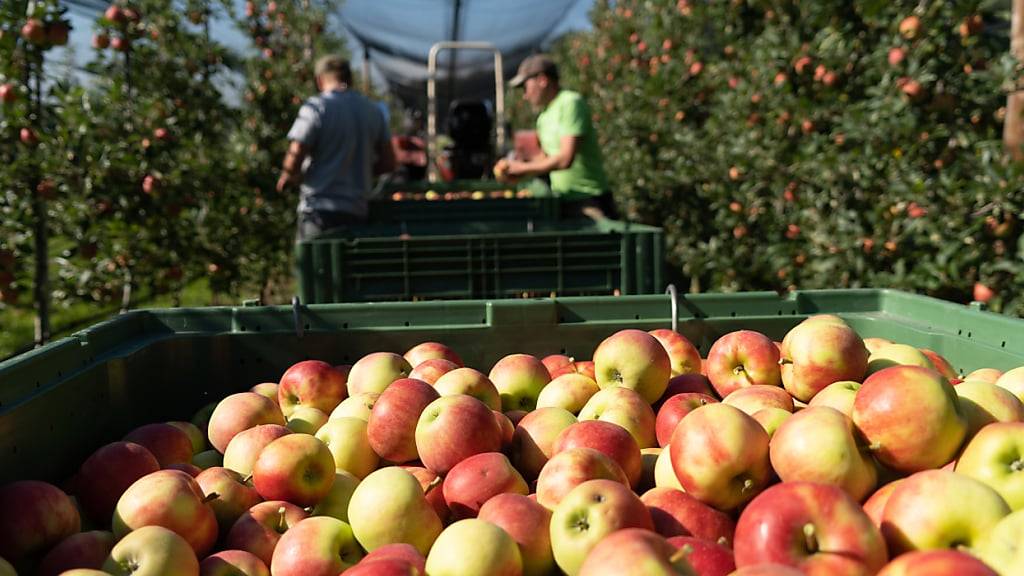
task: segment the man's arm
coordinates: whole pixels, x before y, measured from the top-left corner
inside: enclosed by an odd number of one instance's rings
[[[397,166],[397,160],[389,138],[387,138],[378,144],[376,152],[376,160],[373,168],[374,176],[395,171]]]
[[[552,156],[542,155],[528,161],[519,161],[513,160],[509,162],[508,174],[514,176],[534,176],[551,172],[551,171],[568,169],[574,161],[580,138],[579,136],[563,136],[560,140],[560,145],[558,154]]]
[[[301,180],[301,168],[304,161],[308,154],[308,149],[300,142],[292,140],[290,143],[282,164],[282,172],[277,183],[276,188],[278,192],[283,192],[288,186],[296,184]]]

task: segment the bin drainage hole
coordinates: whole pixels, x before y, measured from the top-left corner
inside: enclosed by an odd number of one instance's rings
[[[970,332],[968,332],[967,337],[970,338],[972,337],[972,333]]]
[[[310,325],[311,324],[307,323],[304,326],[305,331],[310,329]]]
[[[958,336],[961,335],[962,335],[962,329],[958,329]]]
[[[58,378],[62,377],[62,371],[58,371],[57,374]]]
[[[261,331],[261,327],[260,325],[256,325],[254,329],[254,330],[258,332]]]
[[[730,314],[731,317],[735,317],[737,312],[734,311],[730,312]]]
[[[635,319],[638,320],[640,319],[640,315],[638,313],[636,316],[635,314]]]
[[[40,382],[38,381],[35,382],[35,387],[38,388],[40,387]]]
[[[561,348],[561,354],[565,355],[567,352],[566,348]]]
[[[407,327],[410,326],[410,322],[409,321],[405,321],[403,325]]]
[[[346,321],[344,324],[343,322],[343,329],[348,329],[349,325]]]
[[[1006,346],[1006,342],[1004,341],[1002,341],[1001,346],[1003,348],[1007,347]]]

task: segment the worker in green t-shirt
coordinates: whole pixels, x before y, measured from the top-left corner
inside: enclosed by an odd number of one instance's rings
[[[524,87],[524,98],[540,112],[536,122],[536,130],[543,154],[527,161],[512,160],[499,162],[495,172],[513,177],[536,176],[549,173],[552,192],[562,200],[563,214],[567,216],[587,216],[595,219],[615,217],[616,211],[608,186],[601,153],[588,106],[579,93],[561,88],[556,64],[547,55],[533,55],[522,62],[515,77],[510,82],[512,87]]]

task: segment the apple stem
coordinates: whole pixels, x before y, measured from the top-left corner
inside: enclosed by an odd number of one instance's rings
[[[424,495],[428,494],[443,482],[443,479],[439,476],[432,480],[424,489]]]
[[[739,375],[745,373],[745,369],[743,365],[738,365],[733,368],[733,374],[735,375]]]
[[[246,476],[242,479],[242,483],[244,484],[248,484],[252,481],[253,476],[250,472],[250,474]]]
[[[1015,472],[1019,472],[1024,471],[1024,460],[1015,460],[1010,466],[1011,471]]]
[[[743,492],[747,492],[753,489],[754,487],[754,483],[752,479],[748,478],[744,481],[741,491]]]
[[[687,544],[681,547],[674,553],[670,556],[669,561],[670,564],[674,564],[680,561],[685,559],[688,555],[692,553],[692,546]]]
[[[805,544],[808,551],[812,553],[817,552],[818,549],[818,545],[815,533],[815,528],[813,524],[804,524],[803,531],[805,539]]]
[[[211,492],[210,494],[206,495],[203,499],[203,503],[207,503],[219,498],[221,496],[216,492]]]
[[[284,533],[287,529],[286,518],[285,516],[286,512],[286,508],[283,506],[278,509],[279,518],[278,525],[278,533]]]
[[[780,358],[779,363],[780,366],[792,364],[793,363],[791,359],[785,358]]]
[[[874,442],[868,446],[868,450],[872,452],[876,452],[880,450],[881,450],[882,446],[880,442]]]

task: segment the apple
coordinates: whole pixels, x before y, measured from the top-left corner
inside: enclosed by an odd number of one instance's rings
[[[1019,422],[1024,419],[1024,404],[1008,390],[989,382],[974,380],[967,380],[954,387],[967,422],[967,432],[966,436],[969,440],[981,429],[994,422]]]
[[[367,434],[368,423],[362,419],[347,417],[331,419],[318,430],[315,437],[324,443],[328,448],[333,457],[335,469],[349,472],[360,479],[364,478],[371,472],[376,469],[379,463],[379,457],[372,449]]]
[[[492,410],[492,412],[501,432],[501,436],[502,440],[501,445],[501,451],[505,452],[510,449],[514,434],[515,426],[510,418],[504,414],[504,413]]]
[[[335,479],[328,494],[314,506],[311,515],[316,516],[330,516],[347,523],[349,522],[348,509],[352,495],[360,480],[350,473],[342,470],[336,472]]]
[[[901,365],[884,369],[868,377],[858,391],[854,403],[853,422],[867,440],[873,455],[883,464],[897,471],[906,473],[938,467],[952,460],[965,437],[967,422],[953,386],[936,371],[916,366]]]
[[[326,423],[329,418],[328,414],[317,408],[306,405],[298,405],[293,408],[288,416],[286,416],[286,427],[293,432],[305,434],[314,435],[318,429]]]
[[[601,389],[593,379],[584,375],[573,372],[564,374],[553,379],[540,391],[537,399],[536,408],[555,407],[562,408],[574,414],[578,414],[589,399]]]
[[[827,386],[819,392],[809,401],[808,405],[813,407],[826,406],[833,408],[852,418],[853,407],[857,391],[861,388],[861,383],[852,381],[838,381]]]
[[[201,471],[211,467],[223,465],[223,455],[214,449],[209,449],[194,455],[192,459],[192,464],[199,468]]]
[[[272,400],[276,403],[278,401],[279,391],[279,384],[275,382],[264,382],[253,386],[248,390],[251,392],[257,393],[266,397]]]
[[[190,421],[193,424],[208,437],[209,435],[209,422],[219,402],[210,402],[199,408],[193,415]]]
[[[440,397],[439,393],[427,383],[413,378],[397,379],[377,398],[367,422],[367,438],[372,449],[383,459],[396,463],[408,462],[418,458],[415,439],[416,426],[425,407]]]
[[[185,472],[174,470],[161,470],[147,475],[132,484],[119,499],[112,519],[112,530],[115,536],[120,539],[130,532],[144,526],[162,526],[173,531],[183,537],[195,551],[197,556],[202,556],[211,550],[218,537],[218,527],[215,514],[197,482]]]
[[[349,395],[349,378],[328,363],[317,360],[306,360],[294,364],[288,368],[282,376],[278,388],[278,401],[282,414],[286,417],[290,416],[293,410],[300,405],[316,408],[326,414],[330,414],[338,404]]]
[[[516,541],[506,532],[495,524],[477,519],[464,519],[451,524],[440,534],[427,556],[425,572],[431,576],[472,576],[485,574],[489,576],[520,576],[523,572],[522,559]]]
[[[716,542],[688,536],[675,536],[667,539],[669,543],[683,552],[683,556],[692,567],[698,576],[728,576],[733,573],[736,568],[732,550]]]
[[[18,100],[18,94],[14,85],[10,83],[0,84],[0,103],[5,104],[11,104]]]
[[[618,387],[609,387],[601,390],[591,398],[580,412],[578,417],[579,421],[594,420],[599,420],[616,424],[626,429],[634,438],[640,448],[657,446],[656,431],[656,417],[649,403],[637,392],[628,388]]]
[[[574,358],[561,354],[550,354],[541,359],[541,362],[548,371],[549,375],[551,375],[559,369],[569,367],[574,373]]]
[[[509,453],[512,462],[528,481],[535,479],[545,464],[554,453],[554,441],[562,431],[577,422],[576,417],[565,409],[554,407],[543,407],[530,412],[520,420],[514,431]]]
[[[220,452],[224,453],[228,444],[236,434],[260,424],[270,424],[285,425],[285,420],[281,409],[277,403],[259,394],[252,392],[242,392],[227,396],[218,403],[210,416],[207,435],[211,445]]]
[[[732,510],[749,501],[768,484],[771,477],[769,458],[769,439],[767,433],[757,421],[737,408],[722,403],[704,405],[693,411],[677,425],[670,442],[672,467],[680,483],[686,492],[703,502],[724,511]]]
[[[887,345],[895,343],[888,339],[877,337],[869,337],[867,338],[863,338],[864,346],[868,349],[869,355]]]
[[[222,536],[226,536],[234,523],[251,508],[262,501],[258,493],[252,488],[244,483],[244,479],[238,472],[222,467],[213,467],[202,472],[194,478],[204,496],[209,500],[209,505],[213,511]]]
[[[240,432],[233,437],[224,451],[223,466],[236,472],[243,477],[250,476],[259,454],[268,444],[277,439],[292,433],[288,427],[277,424],[261,424]]]
[[[67,23],[63,21],[55,21],[46,26],[46,42],[51,46],[64,46],[68,44],[69,28]]]
[[[345,417],[353,417],[361,419],[368,422],[369,417],[376,402],[380,398],[380,393],[370,392],[366,392],[358,394],[352,395],[341,402],[330,414],[330,418]]]
[[[781,408],[772,407],[768,407],[757,411],[750,415],[764,428],[767,433],[770,441],[780,426],[794,414]]]
[[[879,488],[863,503],[863,508],[870,518],[875,526],[881,529],[885,507],[892,493],[904,479],[897,479],[884,484]]]
[[[471,396],[479,400],[492,410],[500,410],[502,405],[499,391],[487,376],[472,368],[457,368],[441,376],[434,384],[435,390],[442,396],[461,394]]]
[[[114,5],[113,4],[107,8],[104,14],[104,18],[112,24],[122,24],[127,21],[124,12],[120,6]]]
[[[1011,392],[1020,400],[1024,403],[1024,365],[1007,371],[995,381],[995,384]]]
[[[179,428],[167,423],[154,423],[140,426],[128,433],[122,440],[143,446],[154,455],[162,468],[177,463],[190,463],[193,453],[192,442],[187,433]]]
[[[30,480],[19,480],[0,486],[0,508],[3,512],[3,520],[0,524],[0,556],[12,562],[16,562],[27,556],[44,552],[79,530],[81,526],[80,516],[71,498],[57,487],[45,482]]]
[[[150,525],[138,528],[125,535],[112,549],[102,566],[103,571],[114,576],[170,575],[199,576],[199,563],[193,549],[185,539],[173,531],[163,527]]]
[[[628,528],[616,531],[596,544],[587,555],[578,572],[579,576],[672,576],[677,575],[688,576],[697,574],[681,552],[662,536],[640,528]]]
[[[552,379],[567,374],[579,374],[587,377],[596,382],[596,376],[593,361],[575,361],[570,364],[561,366],[553,371],[549,370]]]
[[[260,452],[253,467],[252,476],[253,486],[264,500],[284,500],[300,506],[312,506],[329,493],[335,474],[335,459],[329,447],[316,437],[305,434],[288,434],[272,441]]]
[[[477,518],[491,523],[501,528],[513,538],[518,546],[522,560],[524,576],[544,576],[550,574],[554,568],[554,559],[551,544],[550,529],[551,511],[528,497],[520,494],[502,493],[487,500],[480,508]]]
[[[502,441],[502,432],[491,411],[484,403],[470,396],[459,394],[438,398],[425,407],[417,423],[415,434],[417,452],[425,467],[440,475],[445,474],[459,462],[475,454],[500,451]]]
[[[984,483],[962,474],[941,470],[927,470],[910,475],[892,492],[884,509],[881,531],[893,556],[912,551],[963,546],[976,547],[986,533],[1011,512],[1009,506],[995,490]]]
[[[1003,372],[997,369],[991,368],[979,368],[969,373],[963,377],[963,381],[976,380],[994,383],[1003,375]]]
[[[627,430],[616,424],[594,420],[573,423],[561,431],[552,443],[552,452],[556,455],[560,452],[574,448],[591,448],[602,452],[618,464],[628,479],[630,486],[634,487],[638,485],[642,471],[642,460],[640,450],[636,442]]]
[[[252,507],[237,520],[231,528],[225,541],[225,548],[249,551],[267,565],[271,564],[273,553],[281,535],[309,515],[305,510],[293,504],[279,500],[262,502]]]
[[[411,473],[398,467],[386,467],[371,473],[355,488],[350,501],[348,513],[355,538],[366,551],[371,552],[384,545],[398,543],[412,544],[422,555],[428,552],[442,530],[442,524],[433,508],[427,501],[419,482]]]
[[[438,358],[426,360],[415,366],[408,377],[421,380],[432,385],[444,374],[461,367],[460,365],[445,359]]]
[[[763,385],[752,385],[743,388],[739,388],[728,394],[722,401],[740,409],[746,413],[752,415],[763,408],[777,408],[793,413],[794,407],[793,398],[782,387]]]
[[[205,432],[201,430],[194,424],[190,422],[178,421],[170,421],[168,424],[177,428],[186,433],[192,445],[192,453],[189,458],[207,449]]]
[[[203,469],[191,463],[175,463],[163,468],[167,470],[177,470],[185,472],[194,478],[198,476],[203,470]]]
[[[783,340],[781,351],[781,374],[784,387],[797,400],[808,402],[822,389],[835,382],[845,380],[862,381],[867,368],[868,352],[859,335],[839,318],[832,316],[812,316],[789,331]]]
[[[650,513],[639,497],[623,484],[612,480],[596,479],[581,483],[566,494],[554,509],[550,523],[552,549],[556,563],[563,572],[570,575],[578,574],[588,553],[603,539],[614,532],[627,528],[639,528],[653,531],[654,527]]]
[[[424,467],[420,466],[404,465],[400,467],[413,475],[419,483],[428,503],[433,509],[443,524],[447,524],[451,514],[443,495],[443,491],[441,488],[443,478]]]
[[[985,483],[995,489],[1004,499],[1013,511],[1024,509],[1024,422],[1001,422],[991,424],[981,429],[968,443],[958,459],[955,471]]]
[[[199,563],[200,576],[270,576],[270,572],[266,564],[252,553],[241,550],[225,550],[209,555]]]
[[[1015,511],[998,522],[985,536],[977,549],[972,551],[986,563],[1003,575],[1020,574],[1024,564],[1024,548],[1021,547],[1022,537],[1024,533],[1024,511]]]
[[[770,441],[770,459],[773,469],[783,482],[797,481],[812,482],[838,486],[859,502],[868,496],[875,487],[878,479],[874,462],[859,443],[851,419],[834,408],[821,406],[806,408],[786,420],[778,429]]]
[[[927,356],[917,348],[904,344],[892,343],[881,347],[870,354],[866,375],[868,376],[882,369],[899,365],[907,365],[918,366],[935,370],[935,367]]]
[[[361,392],[371,392],[382,393],[390,384],[396,380],[409,377],[412,367],[406,359],[396,354],[389,352],[375,352],[360,358],[352,367],[348,377],[348,390],[351,395]]]
[[[35,131],[30,128],[24,127],[19,130],[19,139],[21,143],[27,146],[33,146],[37,145],[39,141]]]
[[[675,536],[692,536],[731,547],[734,539],[735,523],[730,516],[703,503],[679,489],[663,487],[656,487],[646,492],[641,496],[641,500],[649,510],[656,532],[667,538]]]
[[[701,406],[719,402],[713,397],[704,393],[694,392],[676,394],[663,402],[656,416],[656,436],[658,445],[664,447],[668,445],[676,425],[688,414]]]
[[[669,356],[672,378],[684,374],[699,374],[701,366],[701,357],[699,352],[689,339],[675,331],[668,329],[656,329],[648,332],[662,344]]]
[[[112,532],[95,530],[73,534],[63,540],[46,554],[39,563],[37,572],[38,576],[57,576],[65,571],[79,568],[100,569],[116,542]]]
[[[920,351],[929,359],[936,370],[940,372],[945,378],[950,379],[956,378],[959,375],[946,358],[934,351],[925,348],[921,348]]]
[[[455,465],[445,477],[442,485],[443,495],[453,517],[457,520],[476,517],[482,505],[491,498],[499,494],[510,493],[526,495],[530,490],[519,472],[515,470],[505,455],[497,452],[472,455]]]
[[[734,391],[747,386],[760,385],[777,387],[782,385],[779,362],[780,354],[779,349],[771,339],[759,332],[748,330],[740,330],[726,334],[715,341],[708,353],[707,364],[707,376],[720,397],[726,397]]]
[[[594,352],[593,357],[597,382],[602,389],[613,387],[622,387],[636,391],[649,405],[659,399],[664,392],[671,374],[671,366],[670,359],[663,345],[653,336],[640,330],[626,329],[615,333],[602,341]]]
[[[652,405],[656,411],[661,407],[666,400],[677,394],[684,393],[699,393],[718,398],[710,382],[705,375],[697,373],[698,374],[683,374],[673,377],[669,382],[663,395],[658,402]]]
[[[542,468],[536,482],[536,494],[537,502],[549,509],[554,510],[567,494],[580,485],[590,480],[605,479],[619,482],[625,486],[629,487],[629,480],[618,464],[602,452],[589,448],[571,448],[554,455]]]
[[[513,354],[501,358],[491,369],[487,376],[499,392],[502,410],[520,409],[530,411],[536,408],[538,397],[541,391],[551,380],[548,370],[542,362],[533,356],[525,354]]]
[[[888,561],[885,542],[878,530],[853,498],[836,486],[809,482],[783,482],[767,489],[750,502],[737,521],[734,546],[736,566],[741,567],[775,563],[799,568],[804,574],[855,575],[875,574]]]
[[[360,562],[360,565],[366,565],[380,561],[398,561],[404,563],[419,571],[412,574],[412,576],[421,576],[425,574],[425,558],[416,548],[411,545],[402,543],[396,543],[382,546],[366,554]],[[373,572],[367,572],[366,576],[370,576]]]
[[[664,488],[673,488],[683,490],[683,489],[672,467],[671,452],[671,444],[664,447],[659,454],[655,466],[655,487]]]
[[[877,576],[998,576],[997,572],[988,567],[985,563],[969,554],[954,550],[929,550],[911,552],[900,556],[888,564],[879,572]]]
[[[44,46],[47,40],[46,30],[44,25],[39,19],[31,18],[25,23],[21,29],[21,35],[26,42],[38,46]]]
[[[435,359],[442,359],[451,362],[459,367],[464,366],[464,363],[457,353],[446,345],[436,342],[424,342],[414,346],[406,352],[403,356],[410,366],[415,368],[425,361]]]
[[[332,517],[318,516],[304,519],[300,521],[282,535],[274,550],[270,570],[276,576],[336,576],[356,564],[364,555],[353,535],[353,530],[348,524]]]
[[[92,47],[98,50],[103,50],[110,46],[110,38],[108,34],[102,33],[98,33],[93,35],[92,42]]]
[[[129,442],[120,441],[108,444],[98,449],[83,462],[78,472],[75,493],[76,498],[88,517],[94,521],[105,525],[109,522],[119,498],[133,483],[144,476],[160,469],[158,461],[145,447]]]

